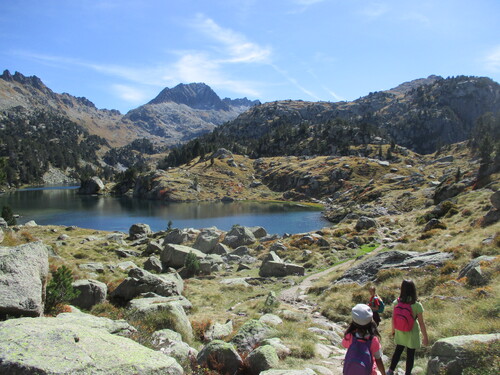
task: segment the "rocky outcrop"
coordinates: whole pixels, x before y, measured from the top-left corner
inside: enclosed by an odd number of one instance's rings
[[[166,244],[164,249],[161,254],[161,260],[165,267],[172,267],[177,269],[183,267],[185,264],[185,260],[189,253],[193,254],[200,260],[205,258],[206,254],[194,248],[182,245]]]
[[[14,247],[0,247],[0,317],[11,316],[17,317],[22,316],[36,317],[42,315],[44,308],[45,291],[49,268],[47,247],[41,242],[34,242]]]
[[[100,178],[96,176],[93,177],[88,179],[81,182],[81,185],[78,191],[79,194],[86,195],[90,195],[99,194],[103,192],[104,188],[104,184]]]
[[[462,374],[463,370],[474,365],[474,360],[477,355],[477,347],[491,342],[500,340],[500,334],[484,334],[480,335],[458,336],[441,339],[435,342],[431,349],[427,370],[427,375],[449,375]],[[476,350],[473,349],[476,344]]]
[[[237,348],[239,352],[249,352],[258,345],[264,340],[273,336],[275,332],[274,329],[263,323],[257,320],[249,320],[242,326],[240,328],[235,336],[231,339],[231,343],[233,343]]]
[[[204,339],[207,341],[217,340],[221,340],[228,336],[232,334],[233,328],[233,324],[231,320],[230,320],[225,323],[226,324],[221,324],[216,322],[210,325],[210,326],[207,330],[204,335]]]
[[[225,342],[221,340],[214,340],[206,345],[199,353],[197,357],[197,361],[200,365],[208,367],[210,369],[217,369],[222,373],[235,374],[243,363],[242,359],[236,350],[233,344]]]
[[[126,375],[142,374],[147,375],[165,374],[174,375],[183,375],[183,370],[174,359],[156,351],[147,348],[130,339],[112,334],[104,329],[89,327],[75,321],[67,321],[57,318],[22,318],[8,320],[0,323],[0,373],[7,374],[72,374],[76,375],[93,374]]]
[[[193,332],[191,324],[181,304],[175,301],[169,302],[154,304],[149,304],[143,308],[133,308],[133,306],[139,306],[134,304],[128,305],[131,307],[130,316],[134,319],[139,320],[143,320],[152,312],[161,311],[168,312],[170,322],[171,326],[169,328],[179,333],[183,337],[184,341],[191,341],[193,338]]]
[[[220,235],[219,231],[212,229],[203,229],[199,234],[196,239],[194,245],[193,243],[193,248],[197,249],[206,254],[213,252],[215,248],[219,241]]]
[[[291,275],[304,275],[305,271],[304,267],[290,263],[286,263],[282,261],[274,251],[270,251],[268,255],[264,259],[260,268],[259,272],[259,276],[264,277],[283,277]]]
[[[76,281],[72,283],[73,288],[79,291],[78,296],[71,301],[71,304],[76,306],[80,308],[90,310],[94,305],[105,302],[107,295],[107,286],[103,283],[95,280],[87,279],[82,279]]]
[[[182,341],[181,335],[174,331],[167,329],[161,330],[153,333],[151,339],[153,348],[168,356],[172,357],[177,360],[178,363],[185,364],[189,363],[191,358],[196,358],[198,354],[197,350],[191,347],[186,343]]]
[[[146,237],[151,234],[152,234],[152,230],[148,224],[139,223],[137,224],[133,224],[129,229],[129,235],[131,239],[136,239],[144,237]]]
[[[396,251],[386,251],[378,254],[347,270],[335,283],[355,283],[363,284],[371,281],[375,281],[377,274],[380,270],[396,268],[403,269],[407,269],[428,266],[426,265],[442,266],[445,261],[453,259],[453,254],[434,251],[424,253]]]
[[[128,276],[110,295],[113,298],[128,301],[144,293],[155,293],[156,295],[168,297],[174,295],[180,295],[184,287],[183,281],[177,273],[168,274],[154,275],[140,268],[134,268],[129,271]]]
[[[465,267],[460,270],[458,277],[459,279],[465,277],[466,277],[469,285],[474,286],[479,286],[486,285],[489,281],[489,276],[485,275],[481,267],[481,263],[490,263],[495,260],[495,256],[481,256],[470,261]]]
[[[255,375],[259,375],[263,371],[270,369],[277,366],[279,362],[278,356],[274,347],[270,345],[263,345],[255,349],[248,355],[247,359],[251,374]]]
[[[223,244],[224,244],[234,249],[239,248],[237,247],[243,246],[250,245],[256,242],[256,239],[251,229],[246,227],[240,226],[234,226],[226,235],[224,239]]]

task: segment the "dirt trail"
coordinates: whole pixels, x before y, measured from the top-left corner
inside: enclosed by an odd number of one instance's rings
[[[352,259],[348,261],[331,267],[325,270],[307,277],[299,284],[284,290],[280,294],[279,299],[285,304],[290,305],[299,310],[309,315],[314,326],[329,331],[334,331],[341,337],[345,327],[340,324],[334,323],[322,315],[318,310],[318,305],[307,300],[307,291],[316,281],[341,268],[348,268],[358,259]],[[328,340],[318,343],[316,347],[317,356],[322,359],[319,364],[327,368],[332,375],[342,375],[343,359],[345,355],[345,350],[340,347],[340,340],[335,343]],[[370,255],[376,254],[383,246],[379,246],[370,253]]]

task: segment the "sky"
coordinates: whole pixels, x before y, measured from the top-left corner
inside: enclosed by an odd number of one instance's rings
[[[36,75],[54,92],[86,97],[99,108],[117,109],[124,113],[150,101],[165,87],[173,87],[180,83],[205,82],[221,97],[258,99],[262,102],[280,100],[331,101],[354,100],[371,92],[389,89],[401,83],[434,74],[446,77],[460,75],[487,76],[500,83],[500,0],[494,0],[372,0],[0,0],[0,70],[18,71],[27,76]]]

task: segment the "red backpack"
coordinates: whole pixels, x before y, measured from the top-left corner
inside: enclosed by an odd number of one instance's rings
[[[394,309],[393,314],[393,323],[395,329],[401,331],[408,332],[412,330],[415,322],[416,317],[413,317],[413,312],[410,304],[401,302],[398,297],[398,302]]]

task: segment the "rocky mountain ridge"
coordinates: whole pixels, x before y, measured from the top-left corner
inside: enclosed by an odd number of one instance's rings
[[[103,137],[113,146],[123,146],[138,138],[147,138],[160,145],[171,145],[187,140],[211,130],[216,126],[233,119],[242,112],[255,105],[261,102],[245,99],[220,99],[210,87],[201,83],[181,84],[172,89],[166,88],[154,99],[148,103],[123,115],[117,110],[98,109],[91,101],[83,97],[75,97],[67,93],[59,94],[55,93],[36,76],[27,77],[16,71],[13,75],[6,69],[0,77],[0,110],[6,115],[12,108],[22,107],[29,111],[36,109],[56,111],[64,115],[93,134]]]
[[[279,127],[288,128],[288,133],[303,126],[313,129],[333,121],[344,120],[357,134],[364,128],[371,128],[383,138],[422,154],[435,152],[441,145],[455,143],[468,139],[477,119],[488,112],[496,113],[500,112],[500,85],[488,78],[459,76],[445,79],[435,76],[431,76],[426,79],[415,80],[386,91],[375,92],[351,102],[308,102],[291,100],[271,102],[255,107],[244,113],[234,120],[217,129],[218,134],[234,140],[244,147],[247,140],[251,141],[266,136]]]

